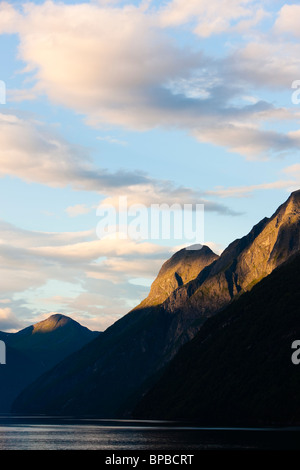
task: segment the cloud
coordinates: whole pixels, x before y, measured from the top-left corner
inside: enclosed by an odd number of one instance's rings
[[[300,57],[299,59],[300,48],[299,44],[288,40],[280,35],[273,33],[273,38],[260,37],[256,40],[249,42],[244,46],[233,50],[223,61],[223,70],[227,77],[239,82],[249,89],[280,90],[289,90],[293,81],[299,77]]]
[[[130,239],[97,238],[94,230],[60,233],[37,232],[22,229],[0,220],[0,275],[2,280],[0,287],[0,308],[3,318],[3,324],[10,328],[23,327],[35,322],[43,315],[50,315],[49,312],[56,311],[69,315],[78,320],[97,329],[102,329],[125,314],[147,296],[149,288],[131,283],[133,279],[142,278],[152,282],[162,265],[174,252],[174,247],[161,245],[147,241],[138,242]],[[20,319],[18,325],[13,321],[15,317]]]
[[[255,191],[262,190],[287,189],[286,190],[291,193],[291,188],[293,187],[298,183],[294,180],[280,180],[273,182],[269,183],[265,183],[245,186],[224,188],[222,187],[217,188],[214,190],[210,191],[210,193],[218,196],[224,198],[241,198],[250,197]],[[299,182],[300,184],[300,177]]]
[[[3,34],[14,33],[22,23],[22,16],[13,5],[5,1],[0,3],[0,33]]]
[[[64,187],[71,184],[74,189],[102,192],[115,187],[125,187],[129,184],[141,184],[150,180],[137,172],[118,171],[110,174],[107,170],[98,169],[93,163],[86,149],[78,145],[73,145],[65,140],[53,129],[49,130],[42,123],[10,114],[1,113],[0,118],[0,144],[1,148],[0,163],[0,176],[9,175],[19,177],[28,182],[37,182],[53,187]]]
[[[289,193],[299,189],[300,185],[300,164],[294,164],[284,168],[280,172],[280,176],[281,178],[276,181],[257,184],[233,187],[217,187],[213,190],[208,193],[222,198],[242,198],[251,197],[255,191],[276,190],[285,190]],[[282,179],[284,178],[290,178],[288,179]]]
[[[72,273],[73,269],[89,269],[93,266],[100,266],[105,257],[117,257],[127,259],[163,259],[168,254],[168,249],[162,246],[147,241],[139,243],[129,238],[119,238],[116,244],[115,238],[106,238],[98,239],[95,229],[89,231],[57,233],[36,232],[20,229],[11,224],[0,221],[0,245],[1,269],[13,267],[17,271],[27,270],[34,272],[40,267],[42,272],[42,268],[51,273],[60,273],[59,263],[63,263],[64,267]],[[28,283],[34,283],[35,279],[28,275]],[[11,279],[13,282],[14,271]],[[17,281],[15,285],[17,291]]]
[[[101,272],[95,264],[90,266],[90,270],[86,273],[89,278],[103,280],[108,280],[116,284],[120,281],[120,273],[127,273],[128,280],[135,278],[143,278],[154,279],[162,266],[162,257],[161,255],[156,259],[151,259],[151,266],[148,262],[141,263],[139,259],[122,258],[122,259],[112,256],[103,261],[101,267]]]
[[[127,142],[123,140],[121,140],[111,136],[98,136],[97,139],[101,141],[107,142],[111,144],[115,144],[125,146],[127,145]]]
[[[159,253],[164,253],[167,251],[158,245],[148,242],[138,243],[128,238],[124,239],[120,238],[116,241],[115,239],[104,238],[100,240],[95,240],[65,245],[54,246],[35,247],[31,248],[30,253],[44,259],[59,260],[66,263],[89,262],[96,260],[101,257],[122,256],[128,257],[132,256],[144,258],[151,258]]]
[[[252,0],[216,0],[209,3],[204,0],[174,0],[167,3],[161,10],[160,15],[160,19],[163,26],[177,26],[188,23],[192,23],[194,33],[201,37],[208,37],[212,35],[234,30],[239,29],[239,23],[244,26],[244,34],[246,30],[245,27],[255,26],[263,18],[264,14],[259,2]]]
[[[285,134],[280,132],[269,130],[262,130],[253,124],[243,125],[236,122],[226,124],[224,123],[217,124],[213,127],[211,127],[194,132],[195,136],[202,142],[214,142],[214,144],[227,147],[231,151],[245,156],[251,160],[264,160],[270,157],[274,154],[280,155],[289,152],[299,152],[300,146],[298,134],[290,133]]]
[[[123,207],[120,205],[121,198],[126,197],[126,203],[128,208],[137,204],[146,207],[151,207],[151,205],[158,205],[167,204],[171,208],[174,204],[183,209],[185,204],[195,209],[197,204],[204,204],[204,211],[215,212],[226,215],[238,215],[238,213],[223,205],[217,202],[210,200],[206,197],[209,194],[205,191],[195,190],[183,186],[179,187],[168,181],[159,181],[154,184],[152,183],[136,186],[128,186],[125,195],[123,189],[118,189],[114,191],[114,195],[108,197],[101,201],[98,207],[100,209],[108,206],[116,208],[118,210]]]
[[[2,325],[13,329],[14,317],[18,317],[20,326],[34,322],[40,315],[56,309],[75,318],[76,313],[76,299],[80,300],[80,316],[86,315],[94,325],[98,322],[102,327],[123,315],[147,295],[147,289],[140,286],[132,286],[129,281],[133,278],[144,276],[152,280],[162,264],[169,256],[169,248],[148,242],[138,243],[132,240],[97,239],[95,230],[79,232],[54,233],[26,231],[0,220],[0,275],[2,280],[0,288],[0,330]]]
[[[107,197],[106,201],[115,204],[121,195],[127,195],[130,204],[137,202],[148,205],[160,202],[165,202],[169,204],[180,201],[182,203],[205,203],[206,210],[229,214],[235,214],[230,209],[218,203],[203,198],[205,194],[199,190],[178,186],[170,181],[160,181],[138,171],[129,171],[121,170],[111,173],[96,166],[92,160],[87,149],[78,145],[74,145],[68,142],[54,129],[46,129],[46,126],[39,122],[9,114],[1,113],[0,118],[0,177],[7,175],[20,178],[28,182],[40,183],[54,188],[71,186],[74,190],[94,191]],[[93,209],[82,205],[65,209],[69,216],[73,217],[80,214],[86,213]]]
[[[286,33],[289,35],[293,35],[296,37],[300,36],[299,26],[300,14],[300,5],[294,4],[291,5],[285,4],[281,9],[278,15],[275,25],[275,30],[282,33]]]
[[[205,36],[241,27],[242,21],[253,21],[253,13],[260,19],[261,3],[250,0],[218,0],[209,5],[203,1],[189,1],[175,0],[157,8],[148,3],[137,5],[105,5],[101,2],[67,5],[50,1],[37,5],[30,3],[24,5],[23,12],[16,12],[6,3],[1,4],[0,11],[7,20],[0,22],[0,32],[16,32],[20,37],[19,56],[26,64],[25,72],[36,82],[29,93],[45,93],[54,103],[63,105],[84,116],[87,123],[94,126],[112,125],[140,131],[159,127],[183,129],[202,141],[214,143],[218,132],[224,136],[218,139],[218,144],[248,157],[255,152],[273,153],[294,149],[294,141],[277,131],[267,132],[263,128],[275,114],[283,116],[284,111],[263,101],[250,105],[241,98],[258,82],[261,86],[268,83],[281,84],[295,73],[299,64],[298,46],[294,45],[286,57],[285,45],[254,42],[222,59],[206,57],[200,50],[178,44],[167,26],[180,26],[194,18],[196,22],[196,33]],[[85,170],[85,179],[88,185],[111,185],[111,179],[117,187],[118,174],[92,174],[93,170],[87,163]],[[137,184],[143,180],[142,174],[128,174],[128,181],[135,177]],[[235,138],[244,145],[231,145]],[[118,176],[123,183],[126,175],[121,172]],[[232,137],[225,137],[228,128]],[[259,143],[256,149],[253,143],[256,139]],[[85,186],[81,178],[78,186]]]
[[[127,6],[116,8],[107,8],[91,4],[70,5],[56,4],[49,1],[41,5],[28,4],[24,6],[23,21],[11,19],[11,26],[20,36],[21,41],[19,52],[21,59],[26,62],[36,78],[36,90],[45,92],[55,102],[60,103],[87,115],[91,122],[107,122],[140,128],[154,127],[157,123],[157,110],[151,103],[162,83],[182,75],[188,76],[191,67],[198,66],[201,54],[181,49],[156,25],[152,17],[139,8],[132,6]],[[140,120],[137,116],[146,106],[150,111]],[[3,4],[2,11],[8,8]],[[78,29],[82,32],[79,36]]]
[[[78,204],[76,205],[67,207],[65,210],[69,217],[76,217],[82,215],[84,215],[89,213],[94,209],[91,207],[89,207],[84,204]]]
[[[5,308],[0,308],[0,330],[3,331],[9,332],[13,332],[23,327],[22,323],[15,315],[10,307],[3,307]]]
[[[300,185],[300,164],[296,163],[298,164],[294,164],[287,167],[283,170],[283,173],[287,175],[288,177],[293,178],[291,186],[292,190],[299,189]]]
[[[94,239],[95,235],[95,230],[89,230],[74,232],[47,232],[26,230],[15,226],[5,221],[0,219],[0,246],[9,240],[13,246],[19,248],[26,248],[44,246],[50,244],[53,246],[69,243],[76,243],[80,241],[86,241]]]

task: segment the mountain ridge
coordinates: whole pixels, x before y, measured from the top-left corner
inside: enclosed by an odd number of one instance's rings
[[[288,257],[300,249],[300,190],[292,193],[286,202],[281,205],[270,218],[264,218],[245,236],[232,242],[224,251],[218,259],[210,268],[208,273],[204,279],[200,276],[185,286],[173,292],[166,301],[166,308],[173,312],[177,309],[186,311],[191,310],[196,311],[198,315],[204,314],[208,315],[222,308],[232,300],[234,296],[246,291],[268,274]]]
[[[149,294],[135,309],[158,305],[164,302],[174,290],[183,285],[196,278],[200,272],[218,258],[218,255],[213,252],[207,245],[200,246],[198,244],[196,250],[192,247],[184,248],[178,251],[163,264],[157,276],[151,286]]]
[[[156,296],[150,297],[150,304],[142,303],[110,327],[82,351],[65,360],[48,373],[41,377],[19,396],[14,405],[15,412],[26,412],[96,414],[101,417],[121,417],[130,414],[140,396],[152,387],[162,370],[174,357],[182,346],[195,337],[207,320],[222,310],[236,298],[251,290],[253,286],[269,275],[274,269],[300,250],[300,190],[290,196],[276,211],[270,218],[264,218],[252,228],[248,234],[230,244],[218,258],[215,254],[211,263],[204,266],[194,278],[180,286],[175,278],[177,286],[162,303],[156,303]],[[172,284],[176,268],[171,277]],[[167,262],[167,268],[174,260]],[[193,270],[191,277],[197,272]]]
[[[172,361],[168,364],[159,380],[140,400],[133,413],[134,419],[153,419],[184,420],[196,422],[201,426],[273,426],[277,425],[294,426],[300,424],[300,398],[297,392],[299,383],[299,370],[291,361],[292,350],[291,346],[294,340],[300,338],[300,317],[299,313],[300,289],[300,253],[296,253],[274,270],[260,282],[220,312],[209,319],[192,341],[184,345]]]

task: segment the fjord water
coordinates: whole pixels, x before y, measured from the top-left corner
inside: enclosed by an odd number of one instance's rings
[[[120,450],[150,450],[154,451],[169,450],[183,451],[182,450],[247,449],[300,449],[300,428],[205,428],[185,425],[173,422],[155,421],[136,421],[67,418],[0,416],[0,450]]]

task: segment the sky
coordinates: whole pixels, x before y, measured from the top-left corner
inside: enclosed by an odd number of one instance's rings
[[[102,331],[133,308],[145,297],[162,264],[177,250],[197,242],[208,244],[218,255],[234,240],[243,236],[265,216],[269,217],[300,185],[300,28],[300,5],[293,1],[267,0],[179,0],[153,1],[83,0],[53,1],[0,1],[0,182],[1,194],[0,217],[0,331],[16,331],[60,311],[94,330]],[[141,236],[147,220],[160,227],[167,220],[165,211],[158,223],[149,218],[154,204],[177,207],[177,214],[187,207],[196,229],[194,239],[184,232],[175,234],[176,218],[167,235],[153,236],[148,225]],[[126,201],[128,219],[120,218],[120,201]],[[98,228],[107,213],[107,233]],[[204,210],[202,218],[196,219],[198,207]]]

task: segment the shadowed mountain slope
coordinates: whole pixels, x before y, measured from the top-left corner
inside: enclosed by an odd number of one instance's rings
[[[0,332],[0,339],[4,341],[6,345],[6,364],[0,366],[0,412],[8,412],[14,399],[22,390],[40,375],[99,335],[99,333],[91,331],[77,322],[66,316],[58,314],[54,314],[47,319],[26,328],[16,333],[8,333]]]
[[[150,306],[136,308],[130,312],[106,330],[102,335],[80,351],[69,357],[26,389],[15,402],[14,411],[38,412],[49,413],[95,414],[106,417],[122,415],[132,408],[140,391],[144,389],[145,385],[153,381],[156,373],[175,353],[181,344],[181,332],[177,331],[178,325],[178,317],[163,309],[162,304],[152,305],[152,299],[157,304],[157,296],[151,297],[152,293],[156,291],[156,280],[147,301]],[[218,258],[208,247],[204,246],[199,250],[182,250],[170,259],[158,276],[166,281],[168,277],[173,287],[174,275],[178,270],[185,277],[182,272],[183,260],[188,260],[190,272],[188,278],[198,274],[209,263]],[[194,325],[193,330],[198,330],[198,325]]]
[[[293,341],[300,339],[300,255],[297,254],[254,287],[251,291],[244,294],[224,310],[208,320],[193,340],[183,347],[166,369],[165,373],[151,391],[139,403],[134,413],[135,417],[157,419],[182,419],[196,421],[201,425],[231,426],[236,425],[291,425],[300,424],[300,398],[299,394],[300,374],[300,367],[293,364],[291,360]]]

